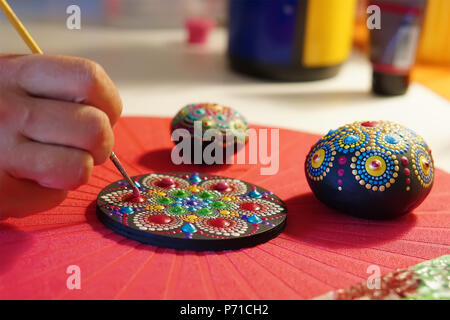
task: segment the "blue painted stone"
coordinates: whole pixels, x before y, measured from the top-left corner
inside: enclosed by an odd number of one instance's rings
[[[357,135],[351,135],[344,138],[344,143],[350,145],[355,143],[359,141],[360,137]]]
[[[194,212],[197,210],[195,207],[189,207],[189,211]]]
[[[193,233],[197,232],[197,230],[195,226],[193,224],[189,223],[185,225],[180,229],[184,232],[189,233]]]
[[[252,198],[260,198],[262,197],[261,193],[256,190],[252,190],[248,195]]]
[[[253,216],[248,217],[247,221],[251,223],[260,223],[262,222],[261,218],[257,217],[259,216],[251,215]]]
[[[385,136],[385,141],[390,144],[398,144],[400,142],[398,138],[392,135],[389,135]]]
[[[135,181],[134,180],[135,185],[137,188],[141,188],[141,184],[139,182]]]
[[[127,206],[125,206],[120,209],[120,213],[124,213],[129,214],[133,213],[134,211],[131,207]]]

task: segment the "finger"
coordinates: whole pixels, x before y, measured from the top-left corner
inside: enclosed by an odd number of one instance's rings
[[[68,191],[47,188],[41,186],[31,180],[16,179],[3,172],[0,176],[0,185],[3,186],[0,195],[0,220],[6,219],[10,217],[19,218],[35,213],[50,209],[60,204],[65,198]]]
[[[61,146],[49,145],[31,141],[23,141],[15,146],[8,155],[8,159],[4,168],[12,177],[32,180],[45,187],[68,190],[76,188],[88,182],[93,166],[93,157],[88,153],[78,149]]]
[[[122,111],[122,104],[120,96],[112,81],[101,66],[94,62],[86,59],[72,57],[53,55],[29,55],[21,57],[15,61],[18,65],[16,79],[18,85],[31,95],[60,100],[80,102],[97,107],[106,113],[110,120],[111,124],[115,124],[119,117]]]
[[[88,151],[92,156],[94,160],[94,164],[100,164],[106,161],[111,153],[114,142],[114,138],[112,128],[107,115],[101,110],[91,106],[83,105],[69,102],[27,97],[21,103],[23,110],[20,114],[21,122],[19,126],[22,134],[32,140],[43,143],[62,145],[82,149]]]

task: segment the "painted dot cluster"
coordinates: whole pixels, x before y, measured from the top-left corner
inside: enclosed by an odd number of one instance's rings
[[[412,168],[416,176],[422,185],[424,187],[428,187],[432,183],[433,179],[433,174],[434,170],[433,166],[433,162],[429,154],[424,147],[420,145],[413,146],[412,155]]]
[[[393,122],[383,121],[366,121],[364,122],[355,122],[330,131],[320,139],[318,143],[312,147],[306,159],[305,166],[307,177],[314,181],[322,181],[326,175],[335,170],[336,182],[336,188],[340,191],[345,189],[347,173],[351,173],[357,183],[362,187],[375,192],[382,192],[388,190],[400,177],[406,183],[405,191],[411,191],[412,179],[416,178],[424,189],[432,185],[434,174],[433,160],[430,151],[421,137],[411,130]]]
[[[382,192],[385,187],[389,188],[391,184],[395,182],[394,176],[395,168],[394,160],[389,156],[379,150],[366,150],[361,153],[359,157],[352,158],[351,168],[356,180],[358,180],[360,184],[365,186],[368,189],[375,191],[380,187]]]
[[[306,164],[307,164],[307,172],[310,178],[317,181],[323,179],[330,170],[330,167],[332,167],[332,162],[335,158],[331,155],[334,151],[334,147],[332,144],[326,143],[320,143],[312,150],[308,156]]]

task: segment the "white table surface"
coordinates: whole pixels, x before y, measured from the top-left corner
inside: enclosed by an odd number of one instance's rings
[[[327,80],[303,83],[272,83],[237,74],[228,69],[226,55],[226,31],[215,30],[206,46],[198,47],[186,45],[184,30],[140,30],[85,26],[80,30],[68,30],[62,22],[58,25],[31,24],[27,27],[45,52],[87,57],[102,64],[119,88],[125,105],[124,115],[139,115],[172,116],[185,104],[196,102],[215,102],[233,107],[243,113],[251,123],[301,130],[321,134],[346,123],[358,120],[392,120],[409,127],[424,137],[433,150],[436,165],[450,172],[450,102],[418,83],[412,84],[407,94],[399,97],[387,98],[374,97],[369,92],[371,81],[371,69],[367,59],[355,50],[337,77]],[[0,52],[28,53],[28,50],[4,20],[0,25]]]

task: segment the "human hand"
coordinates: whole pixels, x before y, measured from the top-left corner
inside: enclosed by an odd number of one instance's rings
[[[53,207],[63,201],[68,190],[75,189],[89,180],[93,166],[105,162],[111,153],[114,141],[112,128],[120,116],[122,109],[122,104],[119,94],[112,81],[100,65],[85,59],[72,57],[48,55],[0,55],[0,219],[11,217],[21,217]]]

